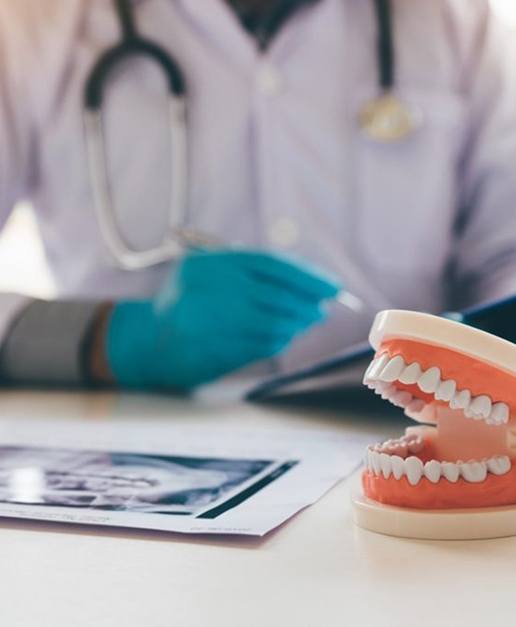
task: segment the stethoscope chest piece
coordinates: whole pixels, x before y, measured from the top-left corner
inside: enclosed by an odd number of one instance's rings
[[[359,112],[358,118],[360,127],[367,137],[378,142],[383,142],[387,143],[400,141],[410,136],[422,125],[422,115],[419,110],[403,102],[392,93],[385,93],[366,103]]]

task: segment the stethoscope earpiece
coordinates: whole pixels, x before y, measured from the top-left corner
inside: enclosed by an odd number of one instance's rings
[[[375,141],[388,143],[400,141],[412,135],[422,125],[422,112],[415,107],[403,102],[389,91],[366,103],[360,110],[358,116],[359,126],[367,137]]]

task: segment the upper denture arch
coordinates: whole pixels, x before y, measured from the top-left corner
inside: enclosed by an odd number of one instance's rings
[[[422,342],[430,346],[443,347],[458,352],[505,371],[509,374],[516,377],[516,345],[508,341],[478,329],[442,317],[401,310],[388,310],[378,314],[369,336],[369,340],[374,349],[378,351],[382,343],[390,337]]]
[[[446,319],[413,312],[397,311],[389,311],[380,313],[370,334],[370,341],[379,354],[386,353],[391,359],[398,356],[404,360],[405,366],[417,365],[429,380],[428,392],[424,389],[424,385],[415,386],[415,380],[405,379],[411,383],[397,381],[396,387],[401,390],[407,389],[416,397],[430,402],[434,399],[435,392],[432,387],[431,376],[439,377],[439,383],[453,380],[456,384],[456,391],[469,390],[473,397],[489,396],[493,403],[500,401],[508,404],[512,414],[516,415],[516,345],[487,333]]]

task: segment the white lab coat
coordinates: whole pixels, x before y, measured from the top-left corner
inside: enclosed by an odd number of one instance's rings
[[[134,4],[139,31],[165,47],[181,65],[188,86],[190,170],[188,210],[189,224],[225,240],[297,254],[338,274],[350,290],[371,303],[373,309],[390,306],[435,311],[516,291],[516,77],[509,40],[491,15],[484,0],[394,0],[398,95],[422,110],[425,124],[405,141],[382,145],[365,138],[355,122],[360,105],[377,94],[376,28],[371,1],[325,0],[293,16],[263,55],[222,0],[139,0]],[[109,0],[0,0],[0,220],[5,221],[16,200],[26,197],[33,201],[46,252],[62,297],[105,298],[153,295],[169,273],[169,264],[136,273],[115,269],[102,241],[95,217],[87,168],[82,116],[83,83],[100,54],[120,39],[119,26]],[[160,240],[165,227],[170,165],[163,81],[160,71],[145,61],[137,61],[122,68],[110,82],[105,115],[111,175],[121,230],[134,246],[146,247]],[[371,316],[359,317],[337,306],[328,324],[297,341],[283,362],[284,368],[325,355],[365,337]],[[0,332],[21,302],[17,297],[2,297]]]

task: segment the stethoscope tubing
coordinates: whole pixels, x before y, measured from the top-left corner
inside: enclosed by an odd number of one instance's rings
[[[180,235],[187,219],[183,212],[187,202],[187,192],[186,183],[188,179],[187,148],[187,132],[184,120],[185,108],[183,99],[170,97],[169,104],[171,159],[171,175],[170,208],[166,235],[158,246],[142,251],[132,249],[123,238],[117,221],[108,178],[108,171],[103,128],[103,119],[100,111],[86,109],[83,116],[85,129],[88,164],[91,175],[91,183],[97,220],[102,237],[112,257],[123,270],[139,270],[166,262],[181,254],[185,246],[185,238]]]
[[[188,161],[186,86],[182,73],[174,59],[160,46],[141,37],[136,30],[129,0],[114,0],[115,9],[120,20],[122,31],[122,41],[108,50],[96,63],[86,83],[84,93],[84,124],[88,162],[97,220],[103,239],[112,257],[123,270],[138,270],[163,263],[181,254],[185,247],[187,237],[181,235],[187,221],[186,209],[187,205]],[[161,242],[155,247],[142,251],[133,249],[124,239],[116,219],[116,214],[109,182],[105,139],[102,111],[105,87],[111,74],[119,64],[129,58],[138,56],[153,59],[163,71],[167,79],[168,95],[168,111],[171,153],[170,194],[167,231]]]
[[[374,0],[374,6],[376,13],[377,31],[377,52],[378,84],[383,92],[388,92],[394,89],[396,80],[395,71],[396,67],[393,32],[393,21],[392,17],[393,11],[391,0]]]
[[[104,89],[113,70],[122,62],[131,57],[147,57],[155,62],[163,71],[167,79],[167,84],[170,95],[177,98],[186,96],[186,85],[184,77],[177,63],[167,51],[157,44],[139,35],[136,29],[131,6],[131,0],[112,0],[121,25],[122,37],[120,42],[106,51],[98,60],[94,66],[86,82],[84,93],[84,105],[86,109],[97,111],[101,109],[103,102]]]

